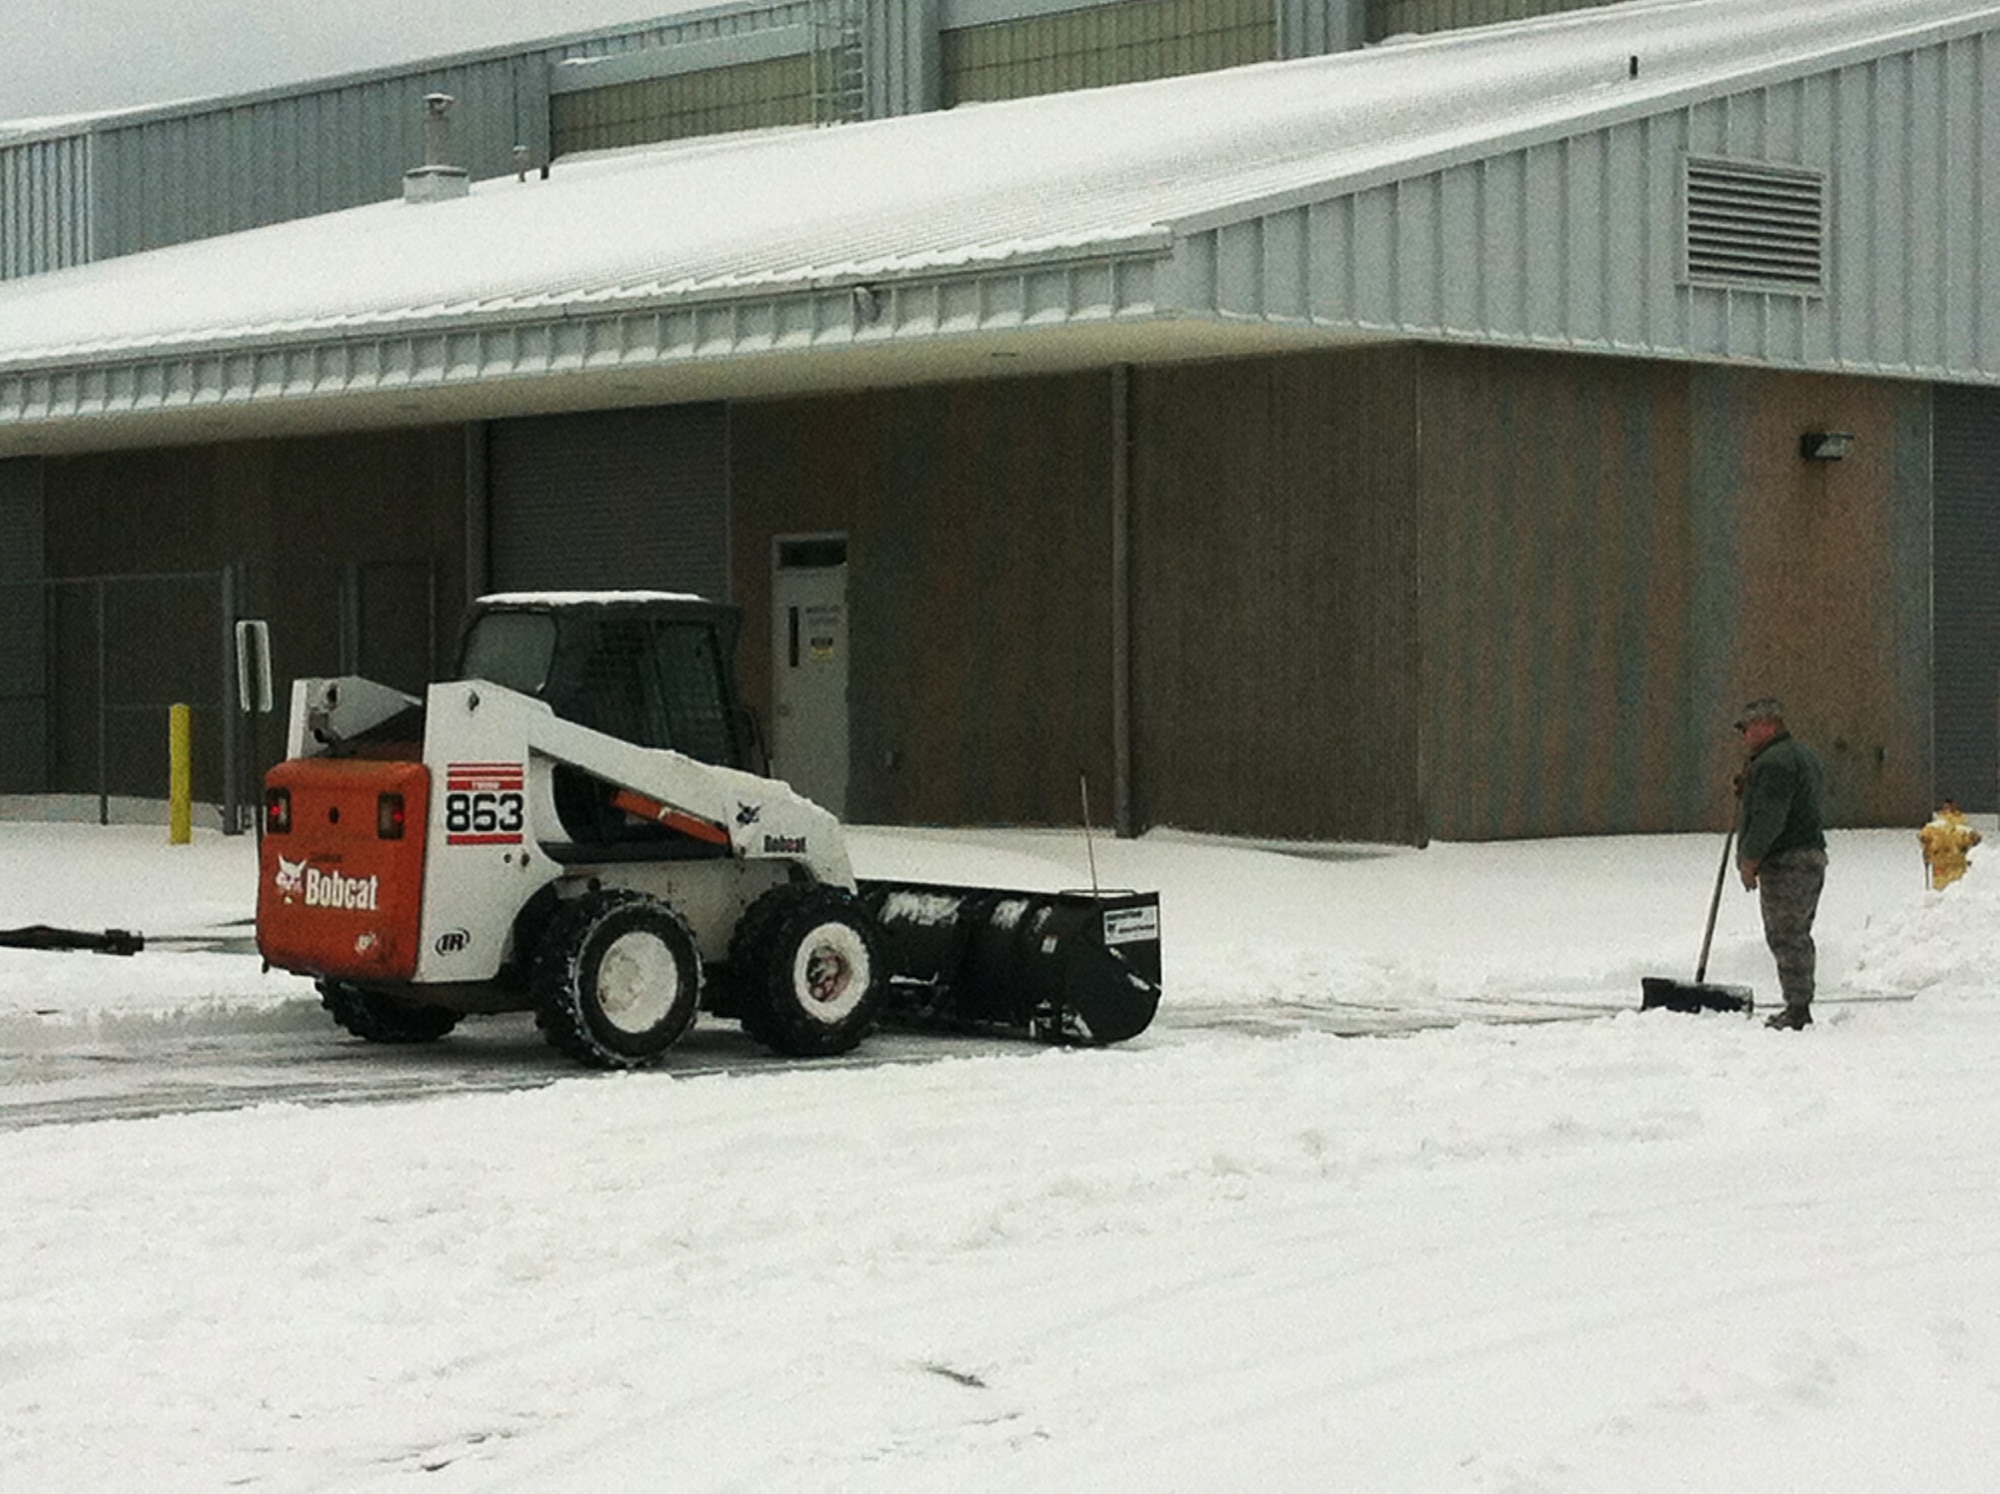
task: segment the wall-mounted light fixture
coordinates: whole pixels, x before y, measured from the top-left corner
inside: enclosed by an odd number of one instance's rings
[[[1851,432],[1826,430],[1828,431],[1808,431],[1801,436],[1800,453],[1802,458],[1809,461],[1836,461],[1845,458],[1852,448],[1854,437]]]

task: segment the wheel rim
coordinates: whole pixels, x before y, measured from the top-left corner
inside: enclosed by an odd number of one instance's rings
[[[800,943],[793,962],[792,985],[802,1010],[816,1020],[830,1024],[843,1020],[860,1006],[870,987],[872,970],[867,945],[857,930],[844,923],[832,922],[815,927]]]
[[[680,970],[672,951],[660,937],[649,932],[637,931],[618,936],[606,949],[600,961],[595,985],[598,1006],[606,1020],[621,1032],[635,1034],[648,1032],[664,1020],[673,1007],[680,990]]]

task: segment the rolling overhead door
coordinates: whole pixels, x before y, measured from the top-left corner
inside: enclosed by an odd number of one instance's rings
[[[47,790],[47,676],[44,503],[40,460],[0,461],[0,793],[33,793]]]
[[[683,591],[726,600],[728,591],[727,406],[715,404],[584,413],[495,423],[489,430],[490,581],[493,590],[524,590],[633,588]]]
[[[1957,798],[1964,809],[1987,812],[2000,808],[2000,590],[1992,580],[2000,571],[2000,392],[1941,386],[1936,391],[1934,426],[1934,636],[1933,697],[1935,751],[1933,793]]]

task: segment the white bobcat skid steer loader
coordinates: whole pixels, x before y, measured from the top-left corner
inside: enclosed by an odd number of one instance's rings
[[[532,1009],[551,1043],[589,1066],[631,1068],[658,1060],[706,1009],[739,1020],[750,1035],[783,1054],[818,1057],[850,1050],[884,1016],[1080,1043],[1115,1042],[1145,1029],[1157,1007],[1160,977],[1156,894],[1020,894],[854,882],[838,820],[780,782],[748,771],[748,715],[737,703],[732,669],[737,613],[695,598],[649,592],[489,596],[470,612],[458,679],[430,686],[423,701],[359,678],[297,680],[293,686],[288,757],[268,774],[258,907],[258,945],[269,964],[316,977],[323,1002],[343,1028],[375,1042],[420,1042],[442,1037],[466,1014]]]

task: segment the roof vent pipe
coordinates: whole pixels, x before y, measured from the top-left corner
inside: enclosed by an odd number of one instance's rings
[[[469,193],[469,176],[465,169],[448,164],[450,152],[449,112],[455,101],[452,95],[432,93],[425,96],[426,115],[424,124],[425,164],[404,174],[404,200],[409,203],[427,203],[466,197]]]

